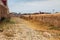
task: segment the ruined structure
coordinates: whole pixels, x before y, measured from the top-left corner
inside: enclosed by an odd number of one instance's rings
[[[8,8],[7,4],[7,0],[0,0],[0,20],[4,18],[8,18],[9,11]]]

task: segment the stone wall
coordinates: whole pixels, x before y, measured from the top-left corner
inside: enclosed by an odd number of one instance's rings
[[[4,18],[8,18],[9,10],[8,11],[8,6],[4,5],[1,0],[0,1],[0,21],[4,16]]]

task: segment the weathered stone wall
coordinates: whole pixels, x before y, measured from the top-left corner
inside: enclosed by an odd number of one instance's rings
[[[8,18],[9,10],[8,11],[8,6],[4,5],[2,1],[0,0],[0,21],[2,17],[7,18]]]

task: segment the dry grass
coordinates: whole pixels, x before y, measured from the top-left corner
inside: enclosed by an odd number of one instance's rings
[[[41,33],[41,31],[43,31],[43,34],[41,34],[43,36],[43,38],[45,37],[45,38],[47,38],[47,40],[49,39],[49,40],[56,40],[57,39],[57,40],[60,40],[58,39],[60,34],[59,33],[53,30],[53,31],[50,32],[48,30],[44,30],[47,29],[47,26],[46,25],[43,25],[43,23],[40,24],[40,22],[38,21],[29,20],[29,21],[27,21],[23,19],[15,18],[12,17],[12,19],[11,20],[12,22],[16,22],[12,24],[11,23],[6,23],[4,24],[3,29],[4,29],[3,34],[6,38],[8,38],[8,40],[10,40],[9,38],[11,38],[11,40],[12,40],[12,38],[15,39],[13,37],[15,37],[16,36],[18,39],[15,40],[18,40],[20,37],[19,36],[21,36],[23,38],[21,35],[23,35],[25,37],[24,35],[26,34],[23,33],[26,32],[27,30],[24,30],[26,28],[26,29],[28,28],[29,30],[31,31],[31,33],[34,33],[34,36],[35,36],[35,33],[37,33],[37,32],[35,32],[36,30],[39,31],[38,33]],[[50,37],[49,34],[53,34],[51,36],[53,36],[53,37],[51,37],[51,39],[50,38],[48,38],[48,35]],[[36,29],[34,31],[31,31],[34,26]],[[44,32],[47,32],[47,35],[45,35],[46,33],[44,33]],[[37,30],[38,28],[41,29],[41,30]],[[30,30],[30,26],[31,26],[31,30]],[[21,35],[19,34],[21,32]],[[40,34],[39,35],[38,37],[40,36]],[[31,36],[32,34],[30,34]],[[28,35],[25,35],[28,36]],[[20,24],[18,25],[18,24]],[[26,27],[28,27],[26,28]],[[57,34],[55,35],[55,34]],[[17,35],[19,35],[17,36]],[[55,38],[56,37],[56,39]],[[16,24],[16,25],[15,24]],[[42,30],[43,29],[43,30]],[[29,31],[28,31],[29,32]],[[35,33],[34,33],[35,32]],[[24,35],[23,34],[24,34]],[[32,37],[33,38],[33,37]],[[54,38],[53,37],[54,37]],[[25,39],[24,40],[25,40]]]
[[[14,19],[13,21],[11,17],[10,21],[5,21],[4,19],[4,21],[0,23],[0,33],[4,33],[2,34],[5,35],[7,37],[13,37],[14,35],[13,36],[14,33],[12,29],[13,24],[16,24],[15,23]],[[16,25],[14,25],[14,26],[15,26]],[[9,31],[10,30],[12,31]]]
[[[56,13],[58,14],[44,14],[32,15],[24,15],[20,18],[22,18],[31,22],[31,26],[33,23],[33,27],[30,27],[36,30],[46,31],[52,34],[52,36],[53,36],[60,39],[60,13]],[[58,39],[57,38],[57,40],[58,40]]]
[[[55,33],[57,31],[60,32],[60,13],[56,13],[56,14],[37,14],[37,15],[23,15],[22,18],[25,19],[33,23],[32,24],[34,24],[34,26],[36,26],[36,29],[39,29],[40,30],[40,29],[44,29],[44,30],[46,29],[46,30],[49,30],[52,31],[55,30]],[[37,26],[36,25],[37,25]],[[35,27],[34,27],[35,28]]]

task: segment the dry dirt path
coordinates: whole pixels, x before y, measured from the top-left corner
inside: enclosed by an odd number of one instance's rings
[[[3,29],[5,30],[1,33],[0,34],[0,40],[58,40],[60,39],[55,39],[51,34],[47,32],[39,31],[33,29],[30,27],[33,27],[29,22],[23,19],[17,18],[11,18],[17,23],[15,24],[10,24],[4,25],[9,28]]]

